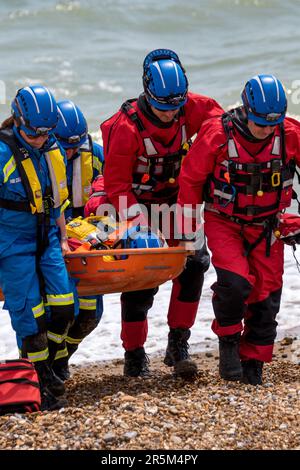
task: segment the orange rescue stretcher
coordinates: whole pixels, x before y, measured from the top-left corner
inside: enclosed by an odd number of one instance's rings
[[[147,289],[156,287],[169,280],[176,278],[183,271],[187,255],[191,253],[182,248],[170,247],[164,248],[128,249],[117,249],[94,251],[88,251],[84,254],[68,253],[65,258],[68,270],[71,277],[79,279],[78,292],[81,295],[91,295]],[[126,259],[115,259],[111,260],[112,257],[117,258],[121,257]],[[105,260],[110,257],[109,261]]]
[[[156,287],[167,281],[175,278],[181,273],[184,268],[187,256],[191,254],[191,252],[179,247],[164,247],[160,248],[130,249],[90,250],[76,252],[69,252],[65,257],[66,265],[71,277],[80,279],[77,287],[79,295],[91,295],[112,293],[146,289]],[[0,288],[0,300],[4,300],[2,292]]]

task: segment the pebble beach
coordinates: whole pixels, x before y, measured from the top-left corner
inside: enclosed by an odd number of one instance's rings
[[[226,382],[218,378],[218,351],[192,355],[199,367],[199,374],[192,383],[174,377],[162,362],[163,357],[150,357],[153,377],[146,379],[125,378],[122,374],[123,360],[117,360],[84,366],[72,366],[72,378],[66,383],[69,406],[58,411],[40,413],[7,415],[0,417],[0,450],[165,450],[300,450],[300,340],[289,337],[276,344],[273,361],[264,367],[264,385],[255,387],[238,383]]]

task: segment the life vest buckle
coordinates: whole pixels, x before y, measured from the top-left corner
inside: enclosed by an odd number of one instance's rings
[[[250,174],[254,176],[255,175],[260,175],[261,169],[260,165],[256,163],[246,163],[245,166],[245,171]]]

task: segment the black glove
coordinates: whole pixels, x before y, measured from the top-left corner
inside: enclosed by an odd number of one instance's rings
[[[286,244],[290,246],[295,246],[296,244],[300,244],[300,234],[297,234],[293,236],[284,237],[280,239]]]

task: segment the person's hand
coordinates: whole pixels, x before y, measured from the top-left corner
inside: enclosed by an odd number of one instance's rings
[[[60,242],[61,246],[62,254],[64,257],[69,250],[70,252],[70,247],[69,247],[67,238],[62,238]]]

